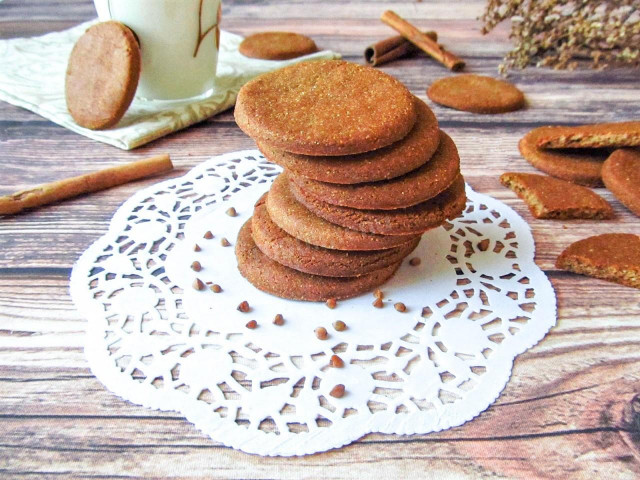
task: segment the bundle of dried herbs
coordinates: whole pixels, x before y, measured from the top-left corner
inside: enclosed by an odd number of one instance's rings
[[[507,54],[499,69],[504,72],[510,68],[524,68],[528,65],[549,66],[557,69],[574,68],[584,59],[590,60],[594,68],[605,68],[612,65],[640,66],[640,0],[488,0],[487,8],[481,18],[484,22],[483,33],[487,33],[504,20],[512,19],[511,37],[515,42],[515,48]]]

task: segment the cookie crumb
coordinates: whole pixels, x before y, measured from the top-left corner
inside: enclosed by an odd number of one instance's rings
[[[337,398],[341,398],[344,396],[345,392],[345,386],[342,384],[338,384],[333,387],[329,393],[332,397]]]
[[[380,289],[376,289],[373,294],[375,298],[382,299],[384,298],[384,294]]]
[[[284,323],[284,319],[282,315],[281,314],[277,314],[274,319],[273,322],[275,325],[282,326]]]
[[[256,320],[251,320],[246,324],[246,328],[250,329],[254,329],[258,327],[258,324]]]
[[[325,327],[317,327],[314,331],[316,335],[317,338],[321,340],[326,340],[328,337],[328,333]]]
[[[201,251],[201,247],[197,244],[194,244],[194,249],[193,247],[194,252],[199,252]]]
[[[231,245],[229,241],[224,237],[223,237],[220,242],[223,247],[227,247]]]
[[[331,298],[326,301],[327,308],[333,309],[336,307],[337,303],[336,299],[335,298]]]
[[[332,355],[330,359],[330,366],[336,368],[343,368],[344,366],[344,361],[337,355]]]
[[[210,290],[215,293],[220,293],[222,290],[220,286],[221,285],[216,284],[212,284],[214,285],[211,285]]]
[[[230,207],[227,211],[226,209],[226,214],[231,217],[235,217],[237,216],[237,212],[234,207]]]
[[[194,261],[191,265],[191,269],[194,271],[198,272],[201,271],[202,267],[199,261]]]
[[[347,326],[344,321],[338,320],[333,323],[333,326],[336,331],[342,331],[346,330]]]
[[[208,239],[213,239],[214,237],[214,236],[211,231],[207,231],[204,235],[203,238]]]
[[[372,304],[375,308],[383,308],[383,303],[382,298],[378,297]]]
[[[199,291],[204,290],[205,286],[205,285],[200,279],[196,278],[193,283],[193,288]]]
[[[250,311],[250,307],[248,302],[246,300],[244,301],[243,301],[238,305],[237,310],[243,313],[246,313]]]
[[[399,312],[403,313],[406,312],[407,309],[404,303],[400,302],[398,302],[394,304],[394,308]]]
[[[417,266],[421,264],[421,259],[417,257],[414,257],[409,260],[409,265],[413,266]]]

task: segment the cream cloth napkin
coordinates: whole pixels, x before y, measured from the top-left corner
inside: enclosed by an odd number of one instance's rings
[[[93,139],[127,150],[135,148],[170,133],[187,127],[225,110],[234,105],[238,91],[243,84],[260,74],[291,64],[307,60],[330,59],[340,58],[339,54],[327,50],[286,61],[270,61],[247,58],[238,52],[238,47],[243,37],[225,31],[221,31],[220,50],[217,71],[216,87],[209,97],[195,101],[152,101],[135,98],[125,115],[115,127],[106,130],[94,131],[78,126],[67,112],[64,91],[65,73],[69,55],[75,42],[94,21],[90,21],[61,32],[55,32],[32,38],[19,38],[0,41],[0,99],[32,111],[62,126]]]

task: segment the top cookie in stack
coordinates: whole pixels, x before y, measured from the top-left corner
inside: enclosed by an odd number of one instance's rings
[[[239,92],[235,113],[236,122],[254,140],[268,159],[284,167],[285,172],[276,179],[266,199],[257,203],[252,220],[241,230],[236,249],[240,271],[256,287],[281,297],[305,300],[321,300],[352,297],[378,286],[393,274],[404,257],[415,248],[423,232],[459,215],[463,210],[466,199],[457,150],[452,140],[438,128],[437,120],[426,104],[414,96],[396,79],[378,70],[342,61],[323,61],[297,64],[259,77],[246,84]]]

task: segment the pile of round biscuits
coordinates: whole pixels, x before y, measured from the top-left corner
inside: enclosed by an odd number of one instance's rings
[[[268,192],[256,203],[253,216],[241,229],[236,246],[239,271],[257,288],[284,298],[313,301],[353,297],[379,286],[394,274],[402,261],[418,245],[422,233],[460,215],[466,203],[465,190],[456,147],[450,137],[440,130],[431,110],[396,79],[375,69],[341,61],[322,61],[301,63],[263,75],[246,84],[239,92],[235,112],[236,121],[242,130],[254,139],[267,159],[285,168]]]

